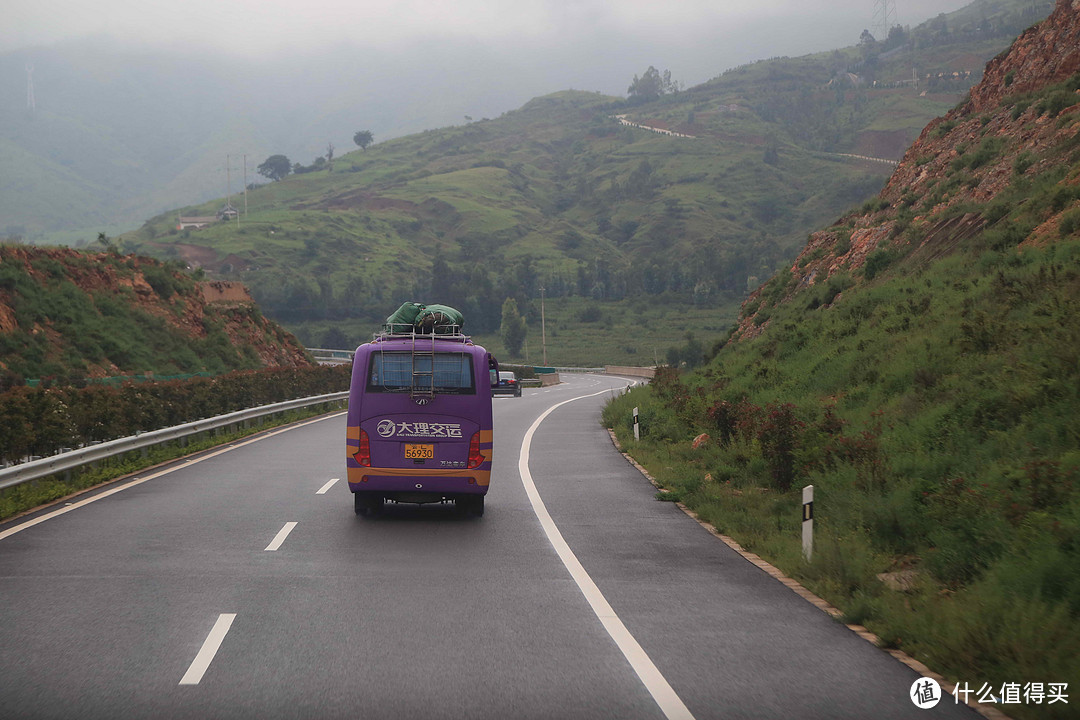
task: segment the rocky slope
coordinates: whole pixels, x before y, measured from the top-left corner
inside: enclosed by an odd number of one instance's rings
[[[1080,192],[1078,168],[1080,138],[1080,1],[1061,0],[1048,19],[1024,32],[1011,47],[988,63],[982,80],[963,103],[926,127],[878,197],[827,229],[813,233],[789,271],[780,273],[748,298],[735,337],[745,339],[759,335],[768,324],[768,309],[809,287],[831,282],[836,293],[826,293],[826,305],[852,283],[867,282],[887,265],[922,265],[948,254],[975,235],[988,235],[995,246],[1052,242],[1075,232],[1078,225],[1074,216]]]
[[[175,267],[150,258],[109,253],[82,253],[67,249],[42,249],[17,246],[0,246],[0,369],[11,383],[19,377],[103,377],[134,373],[171,374],[278,366],[306,366],[312,362],[295,338],[263,316],[242,285],[222,282],[201,283],[178,271]]]

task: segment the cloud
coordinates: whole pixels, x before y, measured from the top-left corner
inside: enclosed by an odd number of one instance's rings
[[[183,2],[152,0],[14,0],[0,29],[0,49],[8,50],[87,35],[106,35],[116,40],[158,45],[207,45],[240,55],[259,55],[343,43],[380,48],[423,42],[427,37],[490,43],[558,44],[602,37],[649,38],[654,42],[695,42],[710,36],[720,39],[740,37],[741,26],[761,28],[762,35],[753,38],[755,46],[771,47],[770,29],[782,36],[792,29],[869,27],[874,9],[870,0],[839,0],[808,5],[801,0],[664,0],[458,0],[453,3],[430,0],[187,0]],[[965,4],[964,0],[912,0],[906,3],[899,21],[910,24]]]

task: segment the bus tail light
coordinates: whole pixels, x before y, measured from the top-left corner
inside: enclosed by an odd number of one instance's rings
[[[485,458],[480,451],[480,433],[476,432],[472,437],[470,441],[468,462],[467,467],[469,469],[477,468],[483,463]]]
[[[358,451],[353,456],[354,460],[361,466],[370,468],[371,464],[370,443],[367,433],[361,429],[360,432]]]

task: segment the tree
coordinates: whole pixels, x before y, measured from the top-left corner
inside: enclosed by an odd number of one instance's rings
[[[332,172],[332,160],[333,162],[335,148],[331,141],[327,146],[326,159],[327,163],[331,172]]]
[[[640,79],[636,74],[628,90],[628,95],[632,99],[644,102],[655,100],[665,94],[673,94],[678,93],[681,87],[680,83],[672,80],[670,70],[665,70],[662,75],[655,67],[650,66]]]
[[[775,137],[769,137],[767,140],[763,158],[764,163],[775,166],[779,164],[778,143]]]
[[[687,368],[691,369],[701,364],[704,360],[705,352],[702,343],[695,338],[692,332],[687,332],[685,336],[687,341],[682,347],[673,346],[668,349],[666,355],[668,364],[677,368],[684,364]]]
[[[520,315],[516,301],[512,298],[507,298],[503,304],[500,334],[504,345],[511,357],[520,357],[526,334],[526,328],[525,319]]]
[[[277,154],[269,157],[261,164],[257,168],[257,172],[273,181],[279,181],[288,175],[292,170],[292,164],[285,155]]]
[[[656,100],[663,92],[662,81],[659,71],[654,66],[650,66],[640,79],[636,74],[628,90],[628,95],[633,99],[638,99],[644,101]]]
[[[353,138],[356,145],[362,148],[362,150],[366,150],[366,147],[373,143],[374,137],[371,131],[367,130],[360,130],[354,134]]]
[[[353,345],[343,331],[339,328],[335,326],[328,329],[323,335],[321,341],[321,347],[327,349],[352,349]]]
[[[907,38],[903,27],[899,25],[894,25],[889,31],[886,41],[886,49],[889,50],[900,46],[905,43]]]

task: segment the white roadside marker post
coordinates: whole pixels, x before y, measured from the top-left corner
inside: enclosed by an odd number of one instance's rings
[[[803,488],[802,493],[802,546],[804,559],[809,562],[812,554],[813,538],[813,485],[808,485]]]
[[[639,407],[633,407],[633,425],[634,437],[636,441],[640,440]]]

